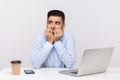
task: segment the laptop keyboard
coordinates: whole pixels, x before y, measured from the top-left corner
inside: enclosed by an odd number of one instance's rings
[[[77,74],[78,73],[78,69],[74,69],[66,71],[70,73],[73,74]]]
[[[71,72],[69,73],[76,74],[78,73],[78,71],[73,71],[75,72]]]
[[[78,69],[74,69],[70,70],[66,70],[60,71],[59,72],[64,74],[68,74],[68,73],[77,75],[78,73]]]

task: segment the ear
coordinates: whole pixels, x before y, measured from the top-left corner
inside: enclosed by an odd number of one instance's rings
[[[64,22],[63,27],[63,31],[65,28],[66,24]]]
[[[46,28],[48,28],[48,24],[46,20]]]

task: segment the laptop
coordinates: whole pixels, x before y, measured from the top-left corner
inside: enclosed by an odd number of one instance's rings
[[[82,58],[81,63],[78,68],[78,69],[65,70],[59,71],[60,73],[74,76],[83,76],[93,74],[102,73],[106,71],[110,61],[114,48],[112,47],[108,47],[110,48],[101,48],[91,49],[87,49],[85,50]]]

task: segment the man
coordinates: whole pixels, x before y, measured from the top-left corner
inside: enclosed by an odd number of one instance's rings
[[[36,37],[35,42],[33,45],[32,50],[32,59],[31,57],[32,64],[34,68],[40,68],[43,64],[46,67],[61,67],[61,68],[65,67],[69,68],[73,67],[75,60],[75,47],[74,38],[72,34],[64,30],[65,26],[65,16],[63,12],[59,10],[52,10],[48,12],[47,17],[47,24],[46,29],[44,33],[41,33]]]

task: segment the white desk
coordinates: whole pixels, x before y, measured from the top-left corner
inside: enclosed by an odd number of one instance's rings
[[[16,76],[12,75],[11,72],[11,68],[4,68],[4,69],[0,71],[0,80],[120,80],[120,68],[110,68],[106,71],[108,72],[98,74],[85,76],[81,77],[77,77],[61,74],[57,71],[64,70],[61,68],[43,68],[34,70],[35,72],[35,74],[28,74],[28,75],[23,72],[24,69],[26,69],[26,68],[22,68],[21,70],[21,74]]]

